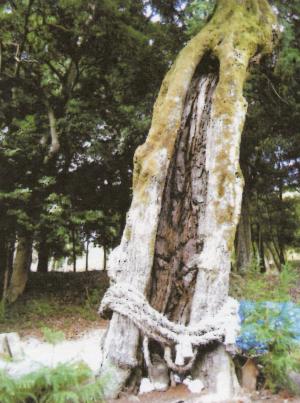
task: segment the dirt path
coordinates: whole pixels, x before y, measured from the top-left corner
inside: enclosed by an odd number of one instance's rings
[[[128,395],[124,395],[119,399],[110,400],[106,403],[127,403],[131,402],[142,403],[206,403],[210,402],[221,403],[289,403],[300,403],[300,397],[291,397],[288,393],[284,392],[278,395],[274,395],[267,391],[263,391],[255,393],[254,394],[239,398],[234,401],[210,400],[208,396],[205,397],[203,394],[192,394],[185,385],[178,385],[175,387],[171,388],[166,392],[153,392],[136,396]]]

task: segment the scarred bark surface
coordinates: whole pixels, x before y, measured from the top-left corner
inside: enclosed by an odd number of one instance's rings
[[[182,51],[166,77],[155,105],[151,129],[145,144],[137,149],[135,156],[133,199],[120,246],[113,251],[109,260],[108,271],[112,282],[117,284],[104,299],[102,311],[110,309],[114,312],[103,346],[102,374],[110,373],[111,380],[106,391],[106,395],[115,396],[129,384],[134,386],[139,381],[143,368],[164,387],[169,374],[168,369],[187,365],[186,359],[192,359],[193,366],[186,366],[193,376],[201,379],[208,390],[229,400],[237,392],[238,387],[231,359],[222,344],[217,343],[208,348],[199,344],[189,336],[190,329],[204,322],[209,323],[217,317],[228,300],[228,288],[231,256],[241,205],[243,181],[239,165],[240,140],[247,108],[247,103],[243,96],[243,88],[251,58],[259,51],[267,53],[272,49],[273,30],[276,20],[266,0],[219,0],[215,14],[207,25]],[[174,327],[176,332],[187,337],[167,341],[162,337],[168,327]],[[226,340],[234,341],[234,324],[230,335],[230,316],[228,326],[219,330]],[[207,69],[207,59],[218,59],[217,69]],[[189,325],[181,332],[174,322]],[[158,312],[164,313],[171,322],[164,321]],[[151,340],[144,339],[142,352],[142,337],[145,333]],[[157,331],[148,331],[155,326]],[[210,325],[203,332],[209,332]]]
[[[153,307],[159,311],[165,313],[170,320],[185,324],[189,322],[192,299],[194,291],[197,272],[194,267],[189,267],[190,260],[202,251],[204,242],[204,234],[201,234],[205,218],[207,186],[207,172],[205,167],[206,153],[207,127],[210,117],[212,96],[217,84],[217,73],[205,75],[198,72],[192,82],[185,106],[183,116],[181,129],[177,139],[174,155],[170,166],[163,198],[156,240],[155,249],[150,302]]]

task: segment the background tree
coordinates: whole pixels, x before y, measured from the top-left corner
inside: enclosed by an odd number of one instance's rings
[[[17,2],[4,1],[0,7],[1,28],[1,79],[0,90],[3,101],[1,105],[1,189],[3,208],[1,212],[1,268],[2,278],[5,271],[10,240],[23,235],[24,230],[29,231],[40,257],[39,269],[46,271],[50,254],[54,255],[58,243],[50,241],[59,233],[73,233],[75,239],[87,238],[82,234],[90,225],[93,214],[95,238],[111,247],[119,235],[129,203],[132,156],[135,148],[143,139],[148,128],[150,111],[160,80],[180,43],[180,27],[170,22],[153,22],[143,1],[89,2],[79,0],[50,2],[38,0]],[[56,208],[56,199],[70,200],[59,207],[67,208],[66,215],[74,217],[66,221],[53,219],[51,211]],[[70,235],[59,238],[67,243]],[[105,218],[99,226],[99,214]],[[60,253],[66,251],[66,247],[60,247]]]
[[[252,243],[260,261],[261,270],[266,270],[265,264],[271,259],[279,270],[286,260],[286,252],[288,247],[296,246],[299,242],[296,231],[300,224],[299,217],[296,213],[296,207],[299,202],[297,195],[299,191],[300,137],[299,91],[300,61],[299,41],[300,29],[298,20],[299,12],[299,4],[295,1],[289,2],[275,2],[279,15],[279,19],[281,26],[281,37],[276,58],[260,65],[252,75],[247,87],[247,96],[249,100],[249,111],[241,148],[241,164],[246,182],[246,191],[245,196],[249,199],[243,204],[249,207],[242,212],[247,221],[248,229],[245,233],[252,233]],[[246,256],[251,256],[251,243],[248,242]],[[293,198],[284,196],[289,192],[296,192]]]

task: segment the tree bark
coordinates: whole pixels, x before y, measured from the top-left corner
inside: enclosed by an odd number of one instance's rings
[[[48,153],[44,160],[44,164],[48,164],[58,153],[60,149],[59,135],[57,131],[57,126],[56,117],[53,109],[48,101],[46,101],[47,112],[48,114],[50,132],[51,144],[49,148]],[[47,140],[47,136],[42,140],[42,144],[46,144]]]
[[[3,290],[2,295],[2,300],[4,305],[7,299],[7,292],[10,279],[13,269],[13,265],[15,246],[15,234],[11,239],[7,241],[6,246],[6,264],[3,266],[4,274],[3,286],[1,282],[1,285]]]
[[[85,271],[88,271],[89,267],[89,243],[90,243],[88,238],[87,236],[86,243],[86,252],[85,267]]]
[[[221,395],[224,400],[232,398],[237,392],[238,386],[232,362],[221,341],[225,338],[225,344],[234,342],[234,334],[230,335],[225,328],[220,329],[211,324],[216,319],[227,302],[231,256],[241,205],[243,181],[239,163],[240,140],[247,108],[247,103],[243,96],[243,88],[251,58],[259,52],[269,52],[272,47],[272,29],[276,20],[267,2],[263,0],[219,0],[214,16],[207,25],[182,51],[163,82],[154,110],[152,124],[146,143],[136,151],[134,162],[133,197],[121,243],[110,255],[108,269],[112,285],[102,302],[101,311],[114,311],[103,345],[102,374],[109,373],[112,380],[105,390],[105,395],[114,397],[128,385],[133,386],[140,378],[141,368],[147,368],[149,377],[156,385],[158,369],[164,367],[164,376],[168,376],[168,369],[200,378],[209,392]],[[202,336],[192,332],[205,322],[214,334],[204,330]],[[202,339],[211,336],[215,343],[208,347]],[[144,335],[143,356],[140,337]]]
[[[76,266],[77,261],[76,256],[76,240],[75,229],[70,230],[72,231],[72,254],[73,268],[73,272],[76,272],[77,269]]]
[[[106,271],[107,269],[107,248],[104,244],[103,249],[103,270]]]
[[[49,247],[48,247],[46,238],[43,234],[40,243],[38,253],[38,261],[37,272],[43,273],[47,273],[48,272],[49,260]]]
[[[37,272],[42,273],[46,273],[48,272],[49,258],[49,252],[47,249],[43,249],[39,251],[38,257],[38,261]]]
[[[9,286],[7,292],[7,301],[10,303],[14,302],[24,291],[27,281],[31,263],[32,251],[32,239],[29,235],[28,237],[20,236],[18,239],[16,254],[13,265],[13,270],[12,275]]]
[[[236,266],[238,272],[244,272],[251,266],[253,258],[253,254],[252,237],[250,216],[249,207],[249,203],[248,196],[244,192],[241,212],[240,219],[237,230],[236,241]]]
[[[267,243],[265,243],[264,256],[264,265],[266,270],[264,271],[267,273],[279,273],[281,270],[281,264],[278,253],[277,249],[274,246],[274,242],[270,241]]]
[[[7,268],[7,241],[4,235],[4,233],[1,233],[0,236],[0,286],[2,291],[4,284],[5,273]]]

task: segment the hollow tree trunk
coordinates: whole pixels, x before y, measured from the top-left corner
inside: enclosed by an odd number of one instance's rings
[[[17,247],[16,254],[13,265],[13,270],[12,275],[7,293],[7,300],[11,303],[15,301],[24,291],[27,281],[29,271],[31,263],[32,251],[32,239],[29,235],[28,237],[19,237]]]
[[[110,255],[108,269],[111,280],[111,286],[101,304],[100,312],[114,311],[103,345],[102,374],[110,373],[111,380],[105,392],[107,396],[117,396],[121,390],[138,382],[142,368],[147,368],[149,376],[156,386],[157,364],[165,367],[164,373],[168,376],[168,369],[183,374],[190,374],[201,379],[209,391],[222,394],[222,399],[230,399],[237,391],[238,385],[230,358],[222,343],[229,345],[235,342],[237,304],[228,299],[230,261],[241,205],[243,181],[239,165],[240,140],[247,108],[247,104],[243,96],[243,88],[250,59],[259,52],[269,52],[272,47],[272,28],[275,23],[273,12],[265,0],[219,0],[214,16],[207,25],[182,51],[163,82],[154,110],[152,124],[146,143],[136,151],[133,186],[133,197],[121,243]],[[143,355],[141,345],[143,339]]]
[[[250,266],[252,262],[253,258],[252,236],[251,229],[251,225],[249,207],[249,201],[246,193],[244,193],[240,218],[237,230],[236,241],[236,266],[238,271],[241,272],[246,271]]]

